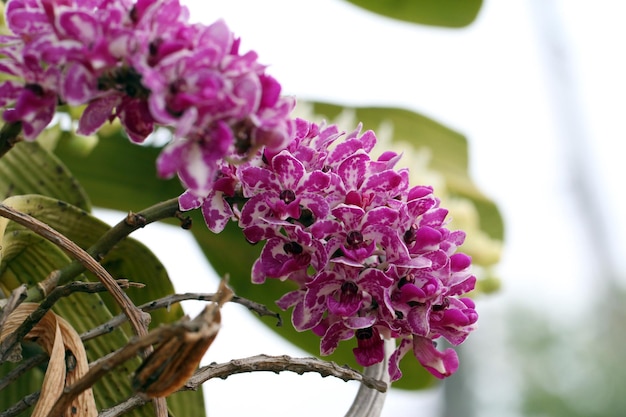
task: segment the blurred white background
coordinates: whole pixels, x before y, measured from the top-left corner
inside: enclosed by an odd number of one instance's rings
[[[604,285],[600,271],[623,277],[625,270],[622,242],[626,227],[621,214],[626,212],[622,181],[626,176],[624,159],[626,80],[626,56],[624,52],[626,2],[619,0],[584,1],[580,0],[486,0],[476,22],[464,29],[444,29],[407,24],[376,16],[338,0],[302,2],[283,0],[231,0],[227,1],[183,0],[190,8],[192,20],[209,23],[221,17],[242,41],[242,51],[255,49],[270,73],[282,83],[285,93],[304,99],[316,99],[350,105],[388,105],[418,111],[468,136],[472,177],[481,189],[498,203],[505,219],[506,235],[503,259],[497,270],[504,286],[499,293],[479,299],[480,329],[466,341],[472,363],[461,362],[462,367],[481,368],[473,385],[481,416],[516,416],[516,376],[511,374],[502,340],[507,327],[501,309],[513,302],[523,302],[565,322],[574,320]],[[204,387],[210,416],[343,416],[359,385],[312,375],[301,376],[284,373],[280,375],[256,373],[209,381]],[[184,232],[150,226],[136,235],[162,257],[178,291],[213,292],[218,282],[193,241]],[[204,362],[220,362],[261,353],[303,355],[257,324],[242,307],[230,305],[225,308],[222,330]],[[441,388],[426,393],[394,392],[389,395],[384,415],[398,417],[439,417],[443,396]],[[201,303],[184,304],[191,315],[201,309]]]

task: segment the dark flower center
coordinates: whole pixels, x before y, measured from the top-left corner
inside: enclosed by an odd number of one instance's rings
[[[133,6],[129,13],[129,16],[132,22],[135,23],[138,21],[138,14],[136,6],[137,5]]]
[[[358,287],[354,282],[350,281],[347,281],[342,284],[341,289],[342,293],[346,295],[350,295],[358,293]]]
[[[426,304],[416,301],[408,301],[407,304],[410,307],[418,307],[423,306]]]
[[[121,67],[99,76],[98,83],[98,89],[103,91],[113,89],[124,93],[131,98],[137,98],[144,99],[148,97],[151,92],[143,86],[141,82],[141,74],[132,68],[126,67]]]
[[[233,125],[232,127],[234,135],[235,142],[234,144],[236,152],[240,155],[245,155],[252,148],[253,144],[251,135],[254,124],[250,120],[246,119]]]
[[[435,311],[440,311],[444,310],[449,307],[450,303],[448,298],[446,297],[445,297],[442,302],[441,304],[432,305],[432,310]]]
[[[294,192],[294,191],[288,189],[281,191],[279,197],[285,204],[288,204],[296,200],[296,196]]]
[[[408,245],[412,243],[416,240],[417,231],[417,227],[416,225],[412,225],[410,229],[405,232],[403,238],[404,238],[404,242]]]
[[[303,249],[301,245],[296,242],[292,241],[287,243],[283,246],[283,250],[288,254],[298,255],[302,253]]]
[[[163,43],[163,39],[162,38],[158,38],[149,43],[149,49],[148,64],[152,67],[154,67],[158,62],[158,55],[159,49],[162,43]]]
[[[369,339],[373,337],[373,328],[371,327],[367,327],[369,328],[359,329],[356,332],[356,338],[360,340],[365,340]]]
[[[398,288],[402,288],[405,285],[410,282],[408,278],[406,277],[402,277],[398,282]]]
[[[29,83],[24,86],[26,90],[28,90],[40,97],[44,95],[44,89],[38,84],[33,83]]]
[[[354,247],[358,246],[363,243],[363,236],[361,232],[359,231],[352,231],[348,233],[347,237],[346,242],[348,246]]]

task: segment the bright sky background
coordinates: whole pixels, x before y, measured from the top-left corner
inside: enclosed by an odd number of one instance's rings
[[[359,10],[340,0],[293,1],[285,0],[231,0],[218,2],[183,0],[191,8],[192,20],[209,23],[221,17],[242,41],[242,50],[256,49],[262,62],[270,65],[268,71],[283,84],[285,93],[304,99],[317,99],[355,105],[381,105],[400,106],[423,113],[466,135],[469,139],[472,177],[482,190],[499,204],[506,221],[506,250],[498,272],[504,281],[502,292],[478,303],[481,329],[466,342],[496,350],[499,341],[485,338],[497,335],[499,311],[512,300],[525,300],[556,315],[573,315],[596,286],[586,237],[580,234],[579,211],[571,197],[572,185],[565,158],[575,140],[583,140],[584,160],[597,183],[592,198],[608,206],[595,225],[611,231],[616,249],[623,245],[626,205],[621,180],[626,177],[624,159],[626,80],[626,60],[624,51],[626,3],[621,0],[599,0],[592,3],[580,0],[486,0],[477,22],[463,30],[422,27],[388,20]],[[284,373],[280,375],[256,373],[207,382],[205,389],[209,413],[213,416],[343,416],[358,386],[312,374],[303,377]],[[163,229],[150,227],[138,234],[163,258],[178,291],[214,291],[217,285],[200,253],[183,232],[163,236]],[[261,353],[304,355],[276,340],[270,332],[259,326],[239,306],[226,306],[222,330],[205,360],[220,362]],[[398,417],[436,416],[438,394],[390,393],[384,415]],[[495,361],[485,364],[485,379],[506,378],[498,366],[507,359],[494,353]],[[540,24],[551,4],[556,10],[556,20]],[[203,306],[196,304],[186,304],[192,314]],[[171,247],[186,248],[184,253],[172,254]],[[485,397],[485,415],[490,413],[489,397]],[[620,272],[626,269],[621,255]],[[502,398],[510,398],[504,386]]]

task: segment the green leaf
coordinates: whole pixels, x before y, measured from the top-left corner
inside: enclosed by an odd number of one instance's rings
[[[420,24],[456,28],[467,26],[474,21],[482,5],[482,0],[346,0],[349,2],[372,12],[395,19]]]
[[[19,142],[6,154],[0,158],[0,200],[13,195],[28,194],[41,194],[58,199],[88,211],[91,207],[87,196],[83,189],[71,175],[67,169],[56,156],[45,149],[38,142]]]
[[[55,153],[68,167],[88,193],[95,206],[99,207],[116,209],[124,212],[133,211],[137,212],[158,202],[180,195],[183,191],[178,179],[162,180],[157,177],[155,160],[161,149],[155,147],[134,145],[118,130],[114,134],[101,138],[91,153],[87,154],[81,151],[77,151],[70,138],[62,137],[59,141]]]

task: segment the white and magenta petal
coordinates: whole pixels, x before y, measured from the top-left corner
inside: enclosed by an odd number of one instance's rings
[[[449,376],[456,372],[459,366],[459,361],[456,353],[451,347],[443,351],[437,350],[430,339],[423,337],[416,336],[413,340],[413,351],[415,356],[423,367],[436,377],[441,379]]]
[[[231,207],[225,200],[222,192],[211,192],[202,205],[202,214],[209,230],[215,233],[219,233],[224,230],[224,229],[233,216],[233,212]]]

